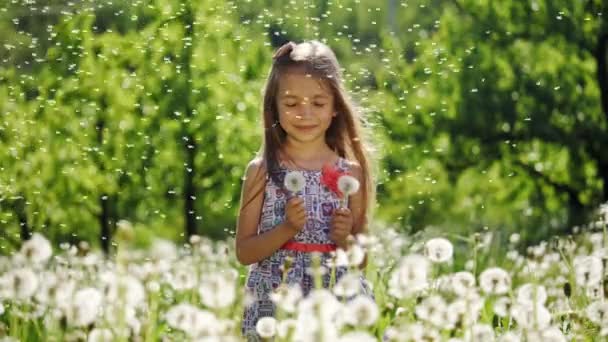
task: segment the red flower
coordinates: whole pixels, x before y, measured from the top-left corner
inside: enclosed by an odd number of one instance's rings
[[[325,164],[322,169],[321,179],[321,183],[329,189],[338,195],[339,198],[342,198],[343,194],[339,191],[338,186],[338,179],[343,175],[351,175],[347,172],[341,172],[337,167],[333,167],[329,164]]]

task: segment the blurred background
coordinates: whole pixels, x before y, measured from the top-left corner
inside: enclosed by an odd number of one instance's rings
[[[334,49],[344,69],[346,85],[365,112],[376,148],[378,200],[374,226],[395,226],[408,235],[429,229],[456,237],[489,230],[505,237],[516,231],[527,244],[558,234],[568,234],[588,221],[598,206],[608,200],[608,16],[605,0],[461,0],[247,1],[185,0],[105,1],[13,0],[0,3],[0,254],[9,254],[34,232],[40,232],[56,243],[84,241],[108,251],[118,221],[126,220],[136,228],[139,245],[146,245],[154,236],[185,242],[193,233],[221,239],[234,234],[242,180],[247,163],[261,146],[261,94],[274,49],[287,41],[321,40]]]

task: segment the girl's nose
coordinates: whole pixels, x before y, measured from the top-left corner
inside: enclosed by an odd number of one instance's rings
[[[302,105],[302,109],[300,112],[300,116],[302,117],[311,116],[313,113],[312,105],[308,102],[303,102]]]

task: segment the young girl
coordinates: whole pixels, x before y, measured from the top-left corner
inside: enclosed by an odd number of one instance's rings
[[[275,307],[270,298],[272,291],[285,280],[289,284],[299,284],[306,296],[313,286],[314,278],[308,272],[314,251],[321,253],[321,264],[326,265],[331,258],[330,252],[340,248],[347,249],[347,236],[365,233],[369,206],[374,196],[369,160],[367,156],[359,117],[344,88],[339,64],[332,50],[317,40],[297,44],[290,42],[276,50],[264,92],[263,121],[265,130],[262,154],[249,163],[242,190],[240,211],[237,224],[236,253],[239,262],[250,267],[246,287],[253,300],[245,309],[242,330],[246,336],[256,338],[256,323],[260,317],[274,315]],[[340,208],[340,197],[321,183],[322,168],[328,165],[357,178],[361,186],[358,192],[350,196],[348,208]],[[305,180],[304,189],[294,196],[284,188],[283,181],[286,173],[294,170],[301,171]],[[289,255],[291,264],[284,278],[282,266]],[[362,293],[371,294],[365,279],[361,278]],[[337,280],[346,272],[346,268],[340,266],[336,272]],[[330,273],[323,276],[323,286],[329,286]]]

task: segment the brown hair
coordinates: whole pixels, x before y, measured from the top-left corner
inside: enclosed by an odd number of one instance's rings
[[[363,220],[367,219],[375,199],[375,189],[373,185],[372,166],[367,151],[371,151],[371,147],[364,137],[367,128],[363,126],[363,112],[356,107],[344,87],[340,66],[334,53],[328,46],[318,41],[313,40],[297,44],[290,42],[282,46],[274,53],[272,65],[265,85],[263,99],[263,116],[264,140],[257,157],[263,157],[264,165],[258,169],[266,172],[265,180],[270,180],[281,186],[273,171],[279,166],[279,151],[286,138],[286,133],[279,124],[279,114],[277,106],[277,99],[280,76],[294,69],[303,69],[305,73],[325,82],[334,96],[334,109],[337,114],[333,119],[325,134],[326,141],[329,147],[341,157],[357,161],[361,168],[363,177],[361,187],[364,209],[361,217],[354,219]],[[259,192],[253,196],[245,206],[258,196]]]

